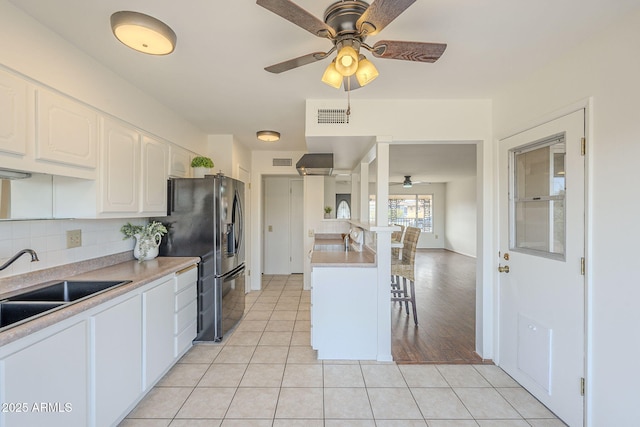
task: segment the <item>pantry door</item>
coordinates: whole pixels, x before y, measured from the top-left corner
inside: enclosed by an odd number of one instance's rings
[[[566,423],[572,426],[582,426],[584,418],[585,336],[585,280],[584,271],[585,237],[585,160],[583,142],[585,125],[584,110],[580,110],[500,141],[499,147],[500,199],[499,307],[500,311],[499,360],[500,366]]]

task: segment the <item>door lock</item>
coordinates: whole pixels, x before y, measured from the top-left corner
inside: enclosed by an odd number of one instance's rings
[[[498,266],[498,271],[501,273],[509,273],[510,269],[508,265],[504,265],[506,266]]]

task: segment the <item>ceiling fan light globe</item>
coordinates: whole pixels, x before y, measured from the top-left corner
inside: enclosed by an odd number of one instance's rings
[[[358,68],[355,74],[358,82],[361,86],[365,86],[379,76],[379,73],[375,66],[367,59],[364,56],[359,62]]]
[[[358,53],[352,46],[346,45],[341,48],[338,53],[336,58],[335,67],[338,72],[343,76],[351,76],[357,71],[358,67]]]
[[[336,70],[335,63],[334,59],[327,67],[322,77],[322,82],[337,89],[339,89],[341,85],[343,80],[343,76]]]

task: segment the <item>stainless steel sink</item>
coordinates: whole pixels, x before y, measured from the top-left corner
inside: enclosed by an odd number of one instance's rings
[[[53,311],[106,291],[120,285],[130,283],[130,280],[108,281],[92,281],[66,280],[53,283],[37,290],[26,292],[0,301],[0,330],[20,324]]]
[[[120,285],[131,282],[129,281],[81,281],[65,280],[45,287],[40,289],[21,294],[7,299],[7,301],[35,301],[58,302],[73,302],[81,299],[107,290]]]
[[[61,307],[65,303],[55,302],[0,302],[0,329],[13,324],[32,318],[44,313]]]

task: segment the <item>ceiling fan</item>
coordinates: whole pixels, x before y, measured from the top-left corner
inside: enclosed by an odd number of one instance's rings
[[[360,51],[361,47],[371,52],[375,57],[433,63],[441,57],[447,45],[442,43],[380,40],[372,46],[365,43],[366,38],[377,34],[417,0],[375,0],[370,4],[360,0],[348,0],[338,1],[330,5],[324,13],[324,22],[289,0],[257,0],[257,4],[263,7],[319,37],[329,39],[334,46],[326,52],[315,52],[266,67],[265,70],[274,73],[280,73],[324,59],[337,50],[337,55],[325,71],[322,81],[338,89],[343,82],[345,90],[352,90],[366,85],[379,75],[375,67]]]
[[[420,184],[424,182],[420,181],[412,181],[410,175],[406,176],[403,177],[405,178],[403,182],[391,182],[389,183],[391,186],[398,185],[402,185],[404,189],[405,188],[410,188],[415,184]]]

